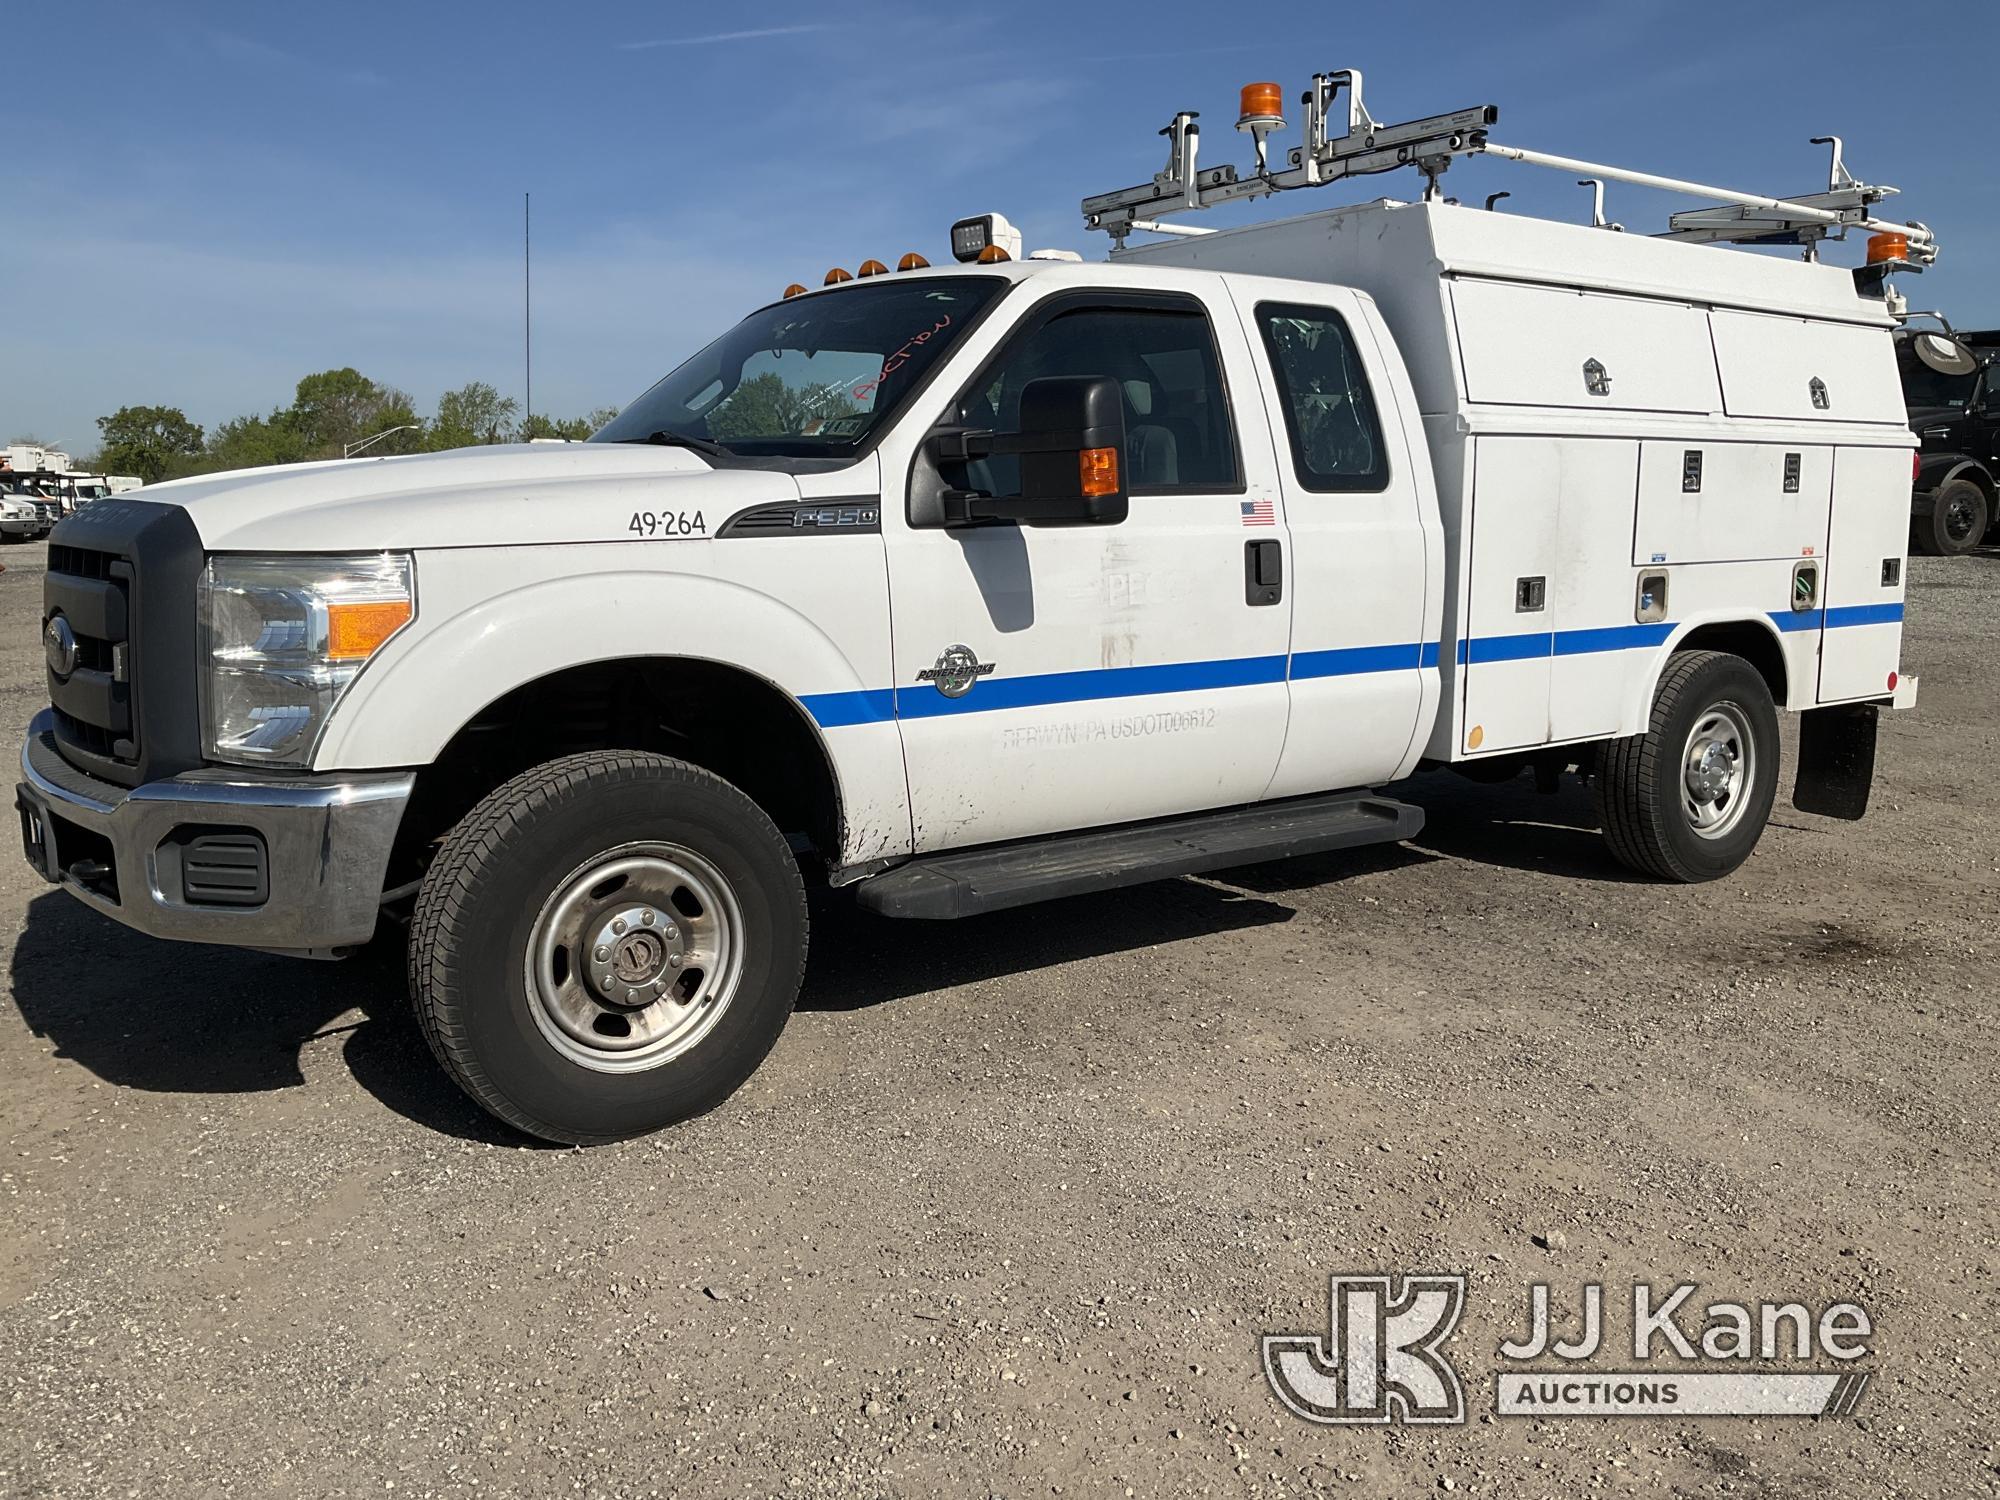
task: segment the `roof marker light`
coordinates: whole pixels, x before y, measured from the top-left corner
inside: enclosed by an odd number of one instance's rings
[[[887,265],[878,260],[870,259],[863,262],[858,269],[858,275],[864,278],[888,273]]]
[[[805,294],[809,289],[802,284],[795,282],[787,286],[783,294],[785,300],[796,296]]]
[[[835,267],[828,271],[823,281],[823,285],[829,286],[850,281],[854,279],[844,268]]]
[[[1009,261],[1011,258],[1007,250],[998,244],[989,244],[980,250],[975,258],[978,264],[991,264]]]
[[[898,272],[905,272],[913,270],[929,268],[929,261],[919,253],[912,251],[904,254],[899,261],[897,268]]]

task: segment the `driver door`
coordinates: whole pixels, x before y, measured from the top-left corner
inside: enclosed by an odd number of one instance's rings
[[[1201,290],[1145,293],[1057,289],[953,362],[931,424],[1014,431],[1023,387],[1044,376],[1113,377],[1125,393],[1127,520],[1116,525],[942,527],[924,502],[942,486],[1018,494],[1018,459],[994,458],[940,469],[922,440],[885,459],[885,486],[907,474],[908,492],[884,495],[896,690],[918,851],[967,846],[1252,802],[1266,792],[1286,728],[1290,599],[1246,588],[1246,544],[1285,545],[1274,455],[1239,323],[1226,301],[1211,303]]]

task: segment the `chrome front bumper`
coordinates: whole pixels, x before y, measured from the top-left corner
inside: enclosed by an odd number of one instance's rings
[[[126,789],[70,767],[55,748],[52,713],[44,711],[29,725],[17,795],[27,859],[49,880],[108,917],[156,937],[325,956],[365,943],[374,931],[390,852],[414,783],[413,772],[360,773],[332,776],[261,777],[248,770],[205,769]],[[197,889],[189,851],[209,847],[211,839],[227,846],[243,877],[240,889]]]

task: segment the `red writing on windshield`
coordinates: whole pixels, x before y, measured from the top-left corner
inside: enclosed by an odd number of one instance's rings
[[[875,376],[852,387],[851,394],[856,401],[868,401],[876,394],[883,379],[892,374],[909,361],[915,351],[939,333],[950,327],[952,321],[949,315],[945,315],[929,330],[915,335],[886,357],[882,366]]]

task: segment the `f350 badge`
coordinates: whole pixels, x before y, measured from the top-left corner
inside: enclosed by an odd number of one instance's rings
[[[933,667],[922,669],[916,674],[919,681],[930,681],[945,697],[958,698],[969,692],[979,678],[991,675],[995,670],[995,664],[980,662],[972,649],[962,644],[955,644],[943,650]]]

